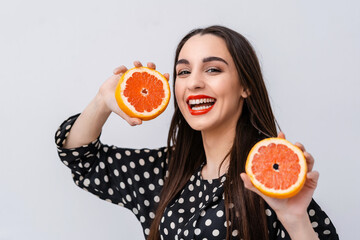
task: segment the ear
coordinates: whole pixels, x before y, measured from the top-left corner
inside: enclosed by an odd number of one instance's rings
[[[241,94],[242,99],[243,98],[248,98],[246,97],[250,96],[250,92],[249,89],[243,89],[242,93]]]

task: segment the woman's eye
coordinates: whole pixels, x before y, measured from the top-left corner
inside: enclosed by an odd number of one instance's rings
[[[217,72],[221,72],[221,70],[217,68],[209,68],[206,72],[212,73]]]
[[[190,71],[186,70],[180,70],[177,74],[178,76],[183,75],[190,74]]]

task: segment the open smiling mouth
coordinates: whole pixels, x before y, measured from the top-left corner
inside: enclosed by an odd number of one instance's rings
[[[210,111],[213,107],[215,105],[216,99],[208,96],[202,95],[199,95],[195,96],[190,96],[187,101],[188,107],[189,110],[192,115],[199,115],[204,114]]]

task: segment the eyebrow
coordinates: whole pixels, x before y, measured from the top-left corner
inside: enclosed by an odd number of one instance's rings
[[[223,59],[219,57],[211,56],[209,57],[207,57],[203,59],[203,63],[214,61],[219,61],[223,62],[227,65],[229,64]],[[179,64],[185,64],[189,65],[190,64],[188,60],[184,59],[179,59],[176,63],[175,65],[177,66]]]

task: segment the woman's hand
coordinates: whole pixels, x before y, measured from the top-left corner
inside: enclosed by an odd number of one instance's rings
[[[306,178],[307,178],[303,187],[300,192],[296,195],[290,198],[284,199],[279,199],[266,196],[253,186],[248,175],[245,173],[241,173],[241,177],[244,182],[245,187],[261,196],[276,213],[279,219],[282,223],[291,236],[290,230],[297,225],[299,231],[299,224],[301,225],[305,224],[303,222],[300,224],[299,221],[308,221],[310,223],[309,219],[307,215],[307,209],[312,199],[313,194],[316,188],[319,176],[319,174],[317,171],[313,171],[314,159],[310,153],[306,152],[305,147],[300,143],[294,144],[299,147],[303,152],[307,163],[308,171]],[[285,139],[285,136],[281,131],[278,136]]]
[[[125,114],[119,107],[116,101],[114,93],[118,82],[122,74],[124,74],[128,69],[124,66],[123,65],[114,69],[113,74],[111,77],[106,80],[100,88],[98,94],[100,98],[104,103],[107,109],[115,113],[124,119],[132,126],[138,125],[142,124],[142,120],[138,118],[132,118]],[[154,69],[156,68],[155,64],[151,62],[147,63],[147,67]],[[141,62],[135,60],[134,65],[136,67],[140,67],[142,66]],[[169,74],[165,72],[164,76],[169,80]]]

